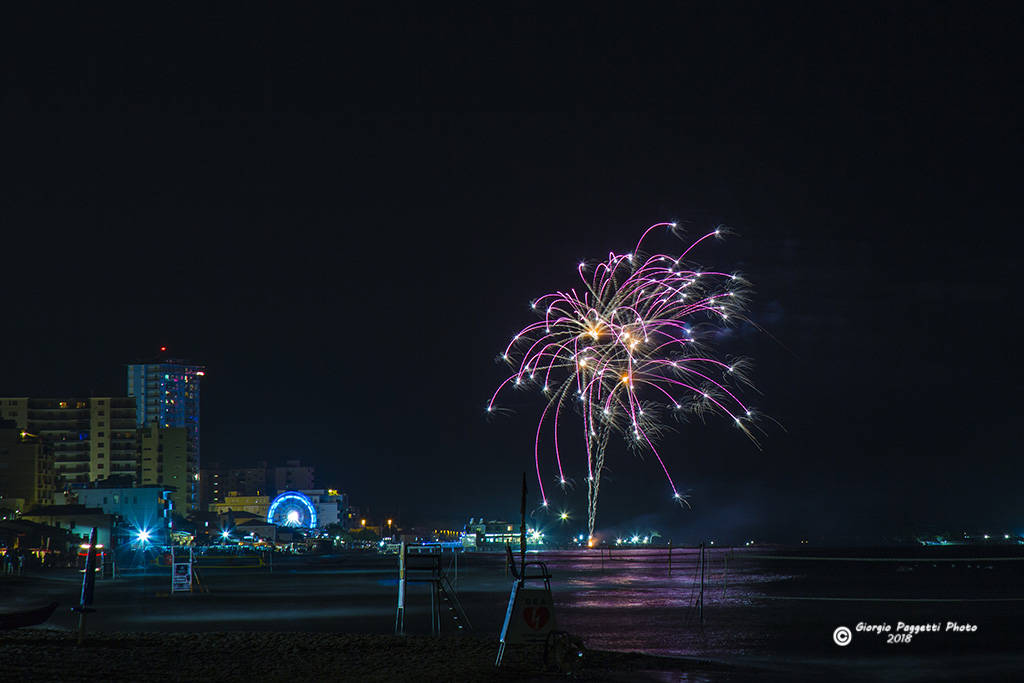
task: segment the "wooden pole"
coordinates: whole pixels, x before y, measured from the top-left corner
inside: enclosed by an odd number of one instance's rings
[[[704,605],[705,564],[705,544],[702,542],[700,546],[700,585],[699,608],[699,614],[701,626],[704,622],[704,613],[703,609]]]
[[[726,595],[728,575],[728,556],[732,551],[731,547],[728,554],[727,552],[724,556],[724,562],[723,585],[723,592],[722,597],[724,598]]]

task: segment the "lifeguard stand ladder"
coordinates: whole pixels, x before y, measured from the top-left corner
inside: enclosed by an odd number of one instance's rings
[[[506,544],[507,561],[514,578],[507,609],[500,637],[500,643],[495,665],[500,668],[507,644],[544,643],[546,635],[556,628],[550,582],[552,577],[545,563],[540,561],[525,562],[518,569],[510,547]],[[524,595],[535,595],[540,593],[539,606],[548,611],[543,619],[534,619],[526,628],[533,632],[527,633],[521,622],[524,616],[530,616],[526,610],[536,609],[519,604]],[[543,588],[526,588],[526,581],[543,581]],[[530,570],[531,566],[537,569],[533,574]]]
[[[442,564],[443,554],[443,547],[439,545],[429,545],[407,544],[402,542],[399,554],[399,573],[398,596],[394,631],[396,635],[404,635],[405,607],[408,583],[427,583],[430,587],[431,613],[431,634],[437,636],[441,631],[441,606],[443,602],[458,631],[472,630],[472,626],[459,600],[452,584]]]

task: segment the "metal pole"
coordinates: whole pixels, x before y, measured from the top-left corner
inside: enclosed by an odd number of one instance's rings
[[[405,601],[406,579],[406,542],[402,541],[400,545],[399,572],[399,581],[398,604],[396,612],[395,631],[396,635],[404,635],[404,615]]]
[[[433,579],[431,591],[431,605],[432,635],[438,635],[440,630],[440,600],[439,589],[440,581],[441,561],[440,548],[438,548],[438,554],[435,560],[433,572]]]
[[[430,615],[431,621],[431,635],[437,635],[436,626],[436,618],[437,608],[435,602],[435,595],[436,581],[435,581],[430,591],[431,611]]]
[[[525,571],[526,537],[526,527],[525,523],[526,505],[527,492],[526,475],[524,471],[522,478],[521,507],[520,549],[520,577],[525,577]]]
[[[84,638],[86,619],[86,613],[94,611],[90,606],[93,600],[95,577],[94,565],[97,536],[97,529],[93,526],[88,547],[79,606],[75,611],[79,612],[78,635],[78,645],[82,644]]]
[[[672,544],[670,539],[668,542],[668,575],[671,576],[672,572]]]

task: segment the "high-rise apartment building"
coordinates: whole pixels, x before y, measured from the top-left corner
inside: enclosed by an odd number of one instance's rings
[[[274,467],[274,481],[277,492],[292,490],[307,490],[313,488],[314,479],[312,466],[304,466],[297,460],[288,460],[284,467]]]
[[[148,363],[128,364],[127,369],[127,393],[135,402],[137,425],[140,430],[148,425],[162,429],[178,428],[184,430],[186,447],[186,482],[179,489],[179,506],[192,510],[198,508],[198,484],[200,464],[200,381],[205,373],[205,367],[183,361],[166,359]]]
[[[253,467],[237,468],[230,469],[227,474],[227,492],[235,491],[244,496],[273,495],[271,473],[268,469],[266,461],[256,461]]]
[[[197,511],[199,500],[190,496],[190,483],[195,478],[190,476],[188,464],[188,441],[186,428],[160,428],[154,425],[147,425],[139,429],[141,458],[141,485],[150,486],[173,487],[174,491],[171,495],[176,504],[176,508],[185,514]]]
[[[211,504],[222,503],[227,492],[226,486],[227,480],[227,470],[217,462],[208,461],[200,470],[199,491],[199,500],[200,508],[204,513],[211,509]]]
[[[126,475],[137,483],[139,477],[137,444],[135,399],[121,397],[50,398],[0,397],[0,417],[14,421],[18,429],[40,437],[53,451],[55,474],[67,483],[86,483],[117,474]]]
[[[265,496],[274,494],[273,469],[267,467],[266,461],[255,461],[252,467],[236,468],[225,468],[220,463],[210,461],[200,471],[200,505],[204,511],[213,510],[213,505],[223,503],[227,495],[242,496]]]

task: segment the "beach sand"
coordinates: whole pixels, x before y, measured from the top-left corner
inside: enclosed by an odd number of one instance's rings
[[[182,633],[90,633],[80,647],[71,631],[35,628],[0,632],[0,679],[7,681],[402,681],[506,681],[567,679],[567,675],[543,671],[541,648],[509,647],[502,668],[494,668],[497,640],[466,636],[396,636],[320,633],[234,632]],[[733,679],[725,667],[708,662],[626,653],[587,651],[573,680],[606,681],[655,680]]]

